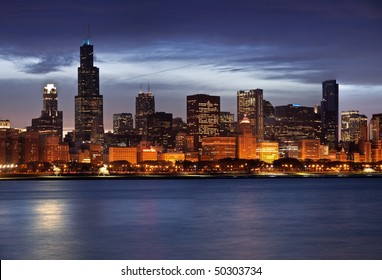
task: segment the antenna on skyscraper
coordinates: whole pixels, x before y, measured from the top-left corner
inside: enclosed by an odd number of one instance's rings
[[[140,93],[142,93],[142,84],[140,84]]]
[[[148,93],[150,93],[150,84],[148,82]]]
[[[87,22],[85,29],[86,29],[84,35],[85,38],[83,38],[83,45],[90,45],[90,22]]]

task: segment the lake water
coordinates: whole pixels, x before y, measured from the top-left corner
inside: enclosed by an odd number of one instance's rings
[[[256,178],[252,179],[172,179],[150,180],[39,180],[0,181],[0,259],[7,259],[282,259],[382,259],[382,178]]]

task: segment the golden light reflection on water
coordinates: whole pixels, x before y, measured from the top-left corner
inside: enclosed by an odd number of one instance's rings
[[[46,231],[54,231],[60,229],[65,223],[65,205],[58,200],[51,199],[49,200],[45,200],[40,203],[36,204],[35,208],[33,210],[36,214],[34,227],[39,230]]]

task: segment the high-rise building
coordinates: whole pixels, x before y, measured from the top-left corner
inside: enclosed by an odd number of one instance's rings
[[[243,119],[244,120],[241,120],[238,126],[239,129],[237,139],[237,158],[242,159],[256,159],[256,138],[253,134],[252,128],[249,120],[245,115]]]
[[[41,133],[39,134],[58,136],[61,142],[63,135],[63,112],[58,110],[58,95],[57,88],[52,84],[48,84],[44,87],[43,94],[43,108],[41,112],[41,116],[38,118],[32,119],[32,123],[31,127],[28,127],[28,131],[35,131]]]
[[[149,91],[147,92],[140,92],[136,98],[136,108],[135,123],[135,127],[137,134],[143,136],[144,140],[146,138],[148,134],[147,123],[148,116],[155,113],[155,100],[153,94]]]
[[[170,113],[160,112],[156,112],[156,113],[149,115],[147,119],[148,136],[148,140],[150,141],[153,146],[162,146],[164,150],[170,149],[175,147],[175,140],[172,136],[172,125],[173,115]]]
[[[353,142],[357,144],[360,140],[367,141],[367,116],[359,114],[359,111],[355,110],[350,111],[341,111],[341,140],[344,142]]]
[[[339,86],[336,82],[336,80],[327,80],[322,83],[322,90],[321,113],[321,125],[322,129],[321,136],[321,143],[329,146],[329,149],[334,149],[338,147],[339,135],[338,128],[339,130]]]
[[[257,138],[258,142],[264,140],[264,127],[263,104],[263,89],[252,89],[250,90],[243,90],[237,91],[237,118],[238,122],[244,118],[244,115],[246,115],[250,121],[253,128],[253,132]]]
[[[6,129],[11,128],[10,120],[1,120],[0,118],[0,129]]]
[[[287,104],[289,105],[277,106],[275,108],[276,121],[275,124],[275,137],[280,143],[284,143],[290,141],[295,141],[303,139],[320,139],[320,116],[316,112],[314,107],[301,106],[300,104]]]
[[[275,141],[275,125],[276,121],[275,114],[275,108],[269,101],[265,100],[263,100],[263,105],[264,125],[264,140],[273,141]]]
[[[133,127],[133,119],[132,114],[128,113],[120,113],[118,114],[113,114],[113,130],[114,134],[128,134],[132,132],[134,128]]]
[[[20,146],[19,144],[20,130],[11,128],[4,128],[0,129],[0,164],[16,164],[20,162],[19,153]]]
[[[379,114],[373,114],[370,123],[370,140],[374,142],[372,143],[376,143],[377,140],[382,140],[382,113],[377,113]]]
[[[80,67],[78,67],[78,94],[75,98],[75,136],[74,134],[77,149],[81,147],[89,148],[90,143],[103,145],[104,128],[103,119],[103,97],[100,93],[99,88],[99,68],[94,66],[93,51],[93,45],[91,45],[89,40],[85,40],[80,48]]]
[[[235,133],[235,129],[234,114],[233,114],[229,112],[220,112],[220,135],[223,136],[229,136],[234,134]]]
[[[187,132],[189,135],[194,136],[194,149],[195,151],[201,148],[202,138],[210,136],[219,136],[220,126],[220,96],[214,96],[203,94],[197,94],[195,95],[187,96]]]

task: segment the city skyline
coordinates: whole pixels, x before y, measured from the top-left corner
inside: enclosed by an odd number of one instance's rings
[[[77,84],[78,48],[87,34],[87,23],[90,23],[90,37],[96,55],[95,62],[100,69],[100,94],[104,96],[104,120],[106,130],[112,130],[112,115],[118,113],[134,113],[135,99],[141,85],[150,84],[156,99],[156,111],[168,112],[185,120],[186,108],[186,96],[200,93],[221,96],[221,109],[236,114],[236,91],[257,88],[264,89],[264,99],[270,101],[273,106],[295,103],[311,106],[321,103],[321,81],[335,79],[340,85],[340,111],[357,110],[369,117],[381,111],[379,106],[382,92],[381,69],[381,32],[382,10],[377,1],[321,3],[289,1],[238,1],[234,4],[229,1],[214,3],[195,1],[191,3],[136,1],[112,1],[106,6],[99,1],[77,3],[69,1],[53,3],[45,1],[38,1],[33,3],[5,3],[0,16],[0,33],[3,39],[0,43],[0,95],[2,99],[0,118],[12,120],[12,127],[27,127],[32,117],[39,115],[41,108],[41,88],[48,83],[55,83],[60,93],[59,108],[64,112],[64,130],[74,129],[74,100]]]

